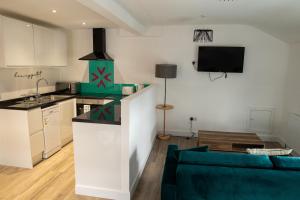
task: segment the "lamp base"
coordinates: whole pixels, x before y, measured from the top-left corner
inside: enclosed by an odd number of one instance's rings
[[[172,105],[164,104],[160,104],[156,106],[157,109],[164,110],[170,110],[174,108],[174,106]]]
[[[172,137],[170,135],[162,134],[158,134],[157,137],[158,139],[163,140],[168,140]]]

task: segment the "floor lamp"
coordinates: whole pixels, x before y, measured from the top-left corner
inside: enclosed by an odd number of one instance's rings
[[[174,108],[174,106],[166,104],[167,83],[167,79],[170,78],[176,78],[177,72],[177,65],[171,64],[157,64],[156,67],[155,73],[155,77],[160,78],[164,78],[165,80],[164,100],[164,104],[160,104],[155,107],[158,109],[163,110],[164,115],[163,128],[163,133],[158,135],[158,138],[162,140],[166,140],[170,139],[170,135],[167,135],[165,131],[166,131],[166,111]]]

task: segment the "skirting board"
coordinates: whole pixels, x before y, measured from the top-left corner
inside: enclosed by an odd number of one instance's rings
[[[75,189],[75,193],[79,195],[89,196],[96,197],[111,199],[118,200],[130,200],[130,193],[117,190],[113,190],[105,188],[94,187],[90,186],[78,185],[76,183]]]

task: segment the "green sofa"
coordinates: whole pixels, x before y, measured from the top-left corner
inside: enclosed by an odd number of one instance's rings
[[[194,149],[179,151],[177,145],[169,145],[165,164],[161,188],[161,200],[300,200],[300,157],[277,157],[259,156],[239,153],[211,152],[206,151],[207,148]]]

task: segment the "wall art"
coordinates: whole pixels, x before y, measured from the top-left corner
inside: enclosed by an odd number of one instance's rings
[[[194,29],[194,34],[193,41],[196,42],[213,42],[213,30],[209,29],[196,29],[195,31]]]
[[[24,74],[18,73],[20,72],[15,72],[14,77],[17,78],[34,79],[32,78],[37,77],[37,78],[41,77],[42,73],[41,69],[40,71],[36,71],[35,73]]]

